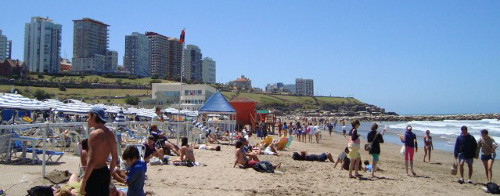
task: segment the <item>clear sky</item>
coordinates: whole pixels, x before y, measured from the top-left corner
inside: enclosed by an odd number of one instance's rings
[[[161,0],[141,1],[96,1],[92,0],[80,1],[57,0],[43,1],[16,0],[3,2],[0,14],[0,30],[13,41],[13,58],[23,59],[24,26],[32,16],[47,16],[63,26],[61,56],[72,58],[73,20],[88,17],[110,24],[110,49],[118,51],[121,65],[124,51],[124,36],[135,32],[153,31],[172,37],[178,37],[182,28],[186,28],[186,43],[197,45],[201,48],[204,57],[212,57],[217,63],[217,82],[226,82],[242,75],[251,78],[253,86],[264,88],[266,84],[279,82],[292,83],[299,77],[314,79],[315,95],[353,96],[367,103],[376,105],[401,114],[496,113],[500,113],[500,1],[297,1],[265,1],[261,0],[243,1],[165,1]]]

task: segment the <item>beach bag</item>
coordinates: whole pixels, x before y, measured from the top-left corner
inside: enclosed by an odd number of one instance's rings
[[[376,135],[373,140],[372,142],[365,144],[364,149],[367,151],[371,151],[373,144],[373,142],[377,139],[378,133],[376,133]]]
[[[401,155],[404,156],[405,156],[406,148],[405,150],[405,145],[403,145],[400,150]]]
[[[452,167],[450,168],[451,170],[451,175],[456,175],[457,173],[457,164],[455,161],[453,164],[452,162]]]
[[[270,162],[266,161],[261,161],[259,162],[253,166],[253,169],[259,172],[266,173],[274,173],[273,165]]]
[[[28,190],[27,189],[28,195],[29,196],[51,196],[53,195],[53,191],[51,186],[35,186]]]
[[[491,183],[487,183],[486,186],[486,190],[488,193],[495,194],[500,194],[500,190],[497,184],[495,183],[489,182]]]

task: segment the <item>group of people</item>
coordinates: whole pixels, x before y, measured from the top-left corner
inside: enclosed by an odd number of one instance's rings
[[[291,137],[294,133],[296,137],[296,139],[300,142],[307,142],[307,138],[310,143],[313,143],[313,135],[317,144],[318,143],[320,142],[321,136],[320,127],[316,124],[303,122],[302,125],[300,121],[297,122],[290,122],[288,125],[285,121],[281,126],[281,122],[279,126],[280,128],[280,132],[283,131],[283,134],[286,138],[289,134]]]

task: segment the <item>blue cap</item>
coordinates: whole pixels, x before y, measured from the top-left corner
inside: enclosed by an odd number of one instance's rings
[[[96,107],[92,107],[89,111],[89,113],[93,113],[98,115],[97,116],[101,119],[100,120],[106,123],[107,122],[106,118],[106,114],[103,108],[95,106]]]

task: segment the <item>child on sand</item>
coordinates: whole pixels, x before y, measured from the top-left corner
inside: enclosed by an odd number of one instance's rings
[[[349,168],[350,163],[350,159],[348,158],[347,157],[348,152],[349,154],[349,150],[347,146],[344,151],[340,154],[339,155],[336,162],[335,163],[334,168],[336,168],[337,164],[342,163],[342,168],[341,166],[340,170],[348,170]]]
[[[366,172],[372,172],[372,164],[371,166],[368,160],[366,160],[365,159],[364,164],[363,170]]]
[[[134,195],[141,196],[145,195],[144,190],[145,175],[147,168],[146,163],[140,160],[138,149],[134,146],[128,146],[124,151],[122,157],[126,163],[127,166],[129,166],[129,170],[128,174],[126,178],[126,182],[128,186],[127,195]]]

